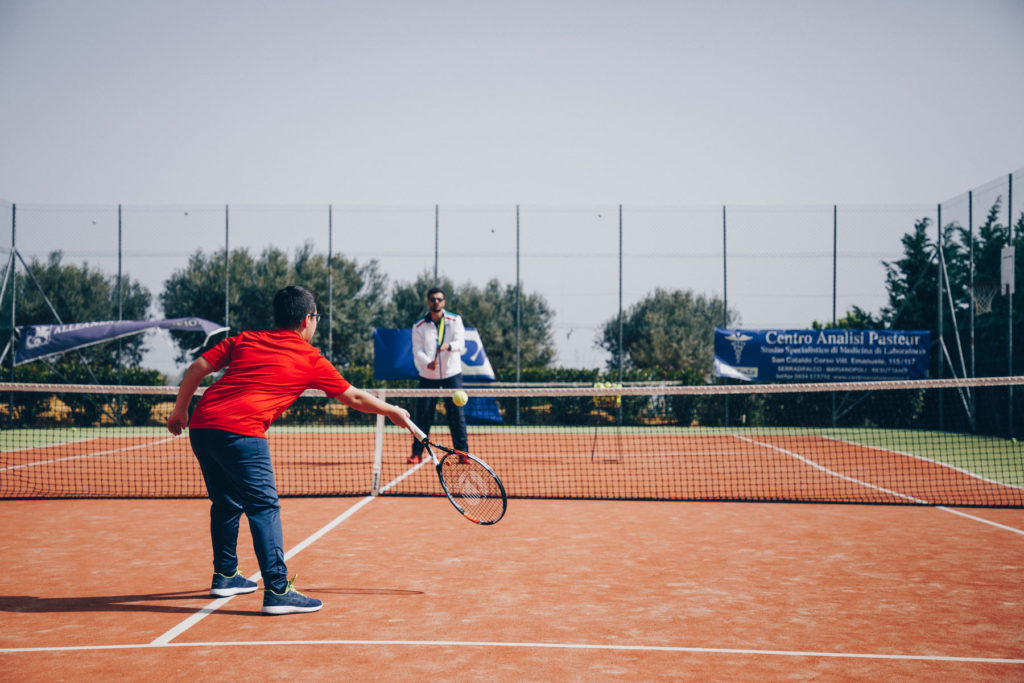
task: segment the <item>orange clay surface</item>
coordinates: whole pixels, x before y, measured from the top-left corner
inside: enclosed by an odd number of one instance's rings
[[[320,613],[266,618],[259,613],[261,592],[231,598],[200,620],[188,621],[214,601],[206,595],[211,573],[205,500],[4,501],[0,505],[0,681],[119,680],[573,680],[731,679],[1023,680],[1024,665],[1024,510],[963,509],[963,513],[1011,528],[1002,528],[933,507],[511,500],[506,518],[491,528],[466,523],[443,498],[284,499],[285,550],[289,550],[354,506],[359,509],[287,561],[301,591],[326,602]],[[238,543],[242,570],[249,576],[258,570],[245,523]]]
[[[652,431],[621,434],[519,432],[474,434],[472,450],[499,474],[510,497],[519,498],[793,501],[861,503],[906,503],[1022,506],[1024,490],[900,452],[856,445],[814,435],[707,435]],[[0,495],[7,497],[206,497],[201,473],[185,438],[162,435],[104,437],[4,452],[0,476]],[[332,495],[365,495],[371,492],[373,477],[373,433],[284,433],[271,435],[278,490],[282,496]],[[380,479],[389,495],[436,495],[439,491],[433,467],[408,468],[409,439],[393,434],[384,444]]]

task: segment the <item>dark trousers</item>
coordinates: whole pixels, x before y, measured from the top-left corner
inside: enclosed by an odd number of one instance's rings
[[[189,429],[189,436],[192,447],[201,468],[211,502],[210,523],[214,571],[231,576],[237,569],[236,550],[240,516],[244,512],[248,520],[254,547],[265,587],[282,593],[287,587],[287,569],[284,558],[280,508],[267,440],[213,429]]]
[[[462,407],[455,405],[451,398],[444,398],[445,410],[455,450],[468,451],[468,440],[465,416]],[[437,397],[419,397],[416,402],[414,422],[428,435],[435,417]],[[463,377],[461,373],[442,379],[432,379],[420,378],[419,384],[420,388],[427,388],[436,389],[440,388],[459,389],[463,388]],[[423,444],[414,440],[412,450],[413,454],[419,456],[423,451]]]

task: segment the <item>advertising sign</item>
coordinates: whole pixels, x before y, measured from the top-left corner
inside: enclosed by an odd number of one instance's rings
[[[930,331],[830,329],[820,330],[798,330],[778,329],[756,330],[716,328],[714,342],[714,375],[754,382],[837,382],[926,379],[929,373]]]

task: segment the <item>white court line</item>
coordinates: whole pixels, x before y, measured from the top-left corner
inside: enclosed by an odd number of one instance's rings
[[[773,445],[757,441],[734,433],[733,437],[756,445],[788,455],[801,461],[810,466],[820,470],[832,476],[869,488],[884,492],[916,503],[925,504],[930,504],[928,501],[904,494],[851,477],[834,471],[796,453]]]
[[[791,451],[734,434],[734,438],[746,441],[793,457],[811,466],[838,478],[855,483],[918,503],[930,505],[928,501],[887,489],[834,471]],[[938,509],[1012,532],[1017,534],[1024,535],[1024,530],[1018,529],[994,522],[943,506],[933,506]],[[934,464],[942,464],[926,459],[921,459]],[[919,457],[909,455],[907,457]]]
[[[975,657],[932,655],[773,650],[672,646],[620,645],[573,643],[549,643],[469,641],[350,640],[289,640],[284,641],[204,642],[145,644],[49,647],[0,648],[0,654],[10,654],[40,652],[121,650],[161,647],[172,647],[185,648],[294,646],[313,645],[362,646],[461,647],[578,650],[688,653],[695,654],[728,654],[761,656],[913,661],[926,661],[1024,665],[1024,658]]]
[[[380,489],[379,493],[384,493],[391,488],[410,476],[427,463],[428,459],[425,458],[419,463],[408,469],[399,476]]]
[[[895,454],[951,470],[972,478],[994,485],[1017,489],[1022,489],[1024,487],[995,480],[945,462],[901,451],[889,449],[885,449],[873,446],[867,445],[844,439],[838,439],[833,437],[821,435],[821,438],[832,441],[887,454]]]
[[[154,640],[151,644],[155,646],[167,645],[174,639],[231,600],[235,595],[213,601],[171,629]],[[329,532],[375,498],[374,496],[368,496],[362,499],[336,518],[285,553],[285,560],[288,560]],[[408,469],[400,476],[381,489],[382,493],[406,478],[424,465],[425,459],[415,467]],[[257,572],[248,579],[255,582],[260,581],[261,573]]]
[[[937,506],[938,509],[989,525],[1018,534],[1024,535],[1024,530],[1019,529],[995,522],[960,511],[943,506]]]
[[[127,447],[103,451],[32,462],[0,468],[0,472],[8,471],[31,467],[47,465],[62,462],[108,455],[125,453],[136,450],[162,444],[182,437],[179,436],[171,436],[155,441],[151,441]],[[53,445],[39,448],[46,448],[55,447]],[[86,439],[80,442],[86,442],[92,439]],[[21,449],[24,450],[36,450],[34,449]]]
[[[230,596],[213,601],[150,643],[155,646],[167,645],[175,638],[230,601],[234,596]],[[298,544],[285,554],[285,560],[287,561],[340,524],[375,498],[371,496],[367,496],[359,501],[333,520]],[[256,572],[249,580],[258,582],[261,577],[260,572]]]

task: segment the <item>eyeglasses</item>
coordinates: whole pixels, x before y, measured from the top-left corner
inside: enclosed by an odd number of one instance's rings
[[[313,317],[316,322],[319,322],[322,316],[322,314],[316,313],[312,313],[308,316]]]
[[[428,299],[431,302],[442,302],[444,301],[444,297],[432,297]]]

